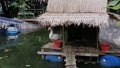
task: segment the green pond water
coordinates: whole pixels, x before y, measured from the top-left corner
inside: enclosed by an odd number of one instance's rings
[[[50,41],[48,38],[49,31],[48,33],[47,29],[39,29],[39,30],[26,34],[20,34],[17,39],[9,40],[8,41],[6,37],[0,37],[0,68],[65,68],[64,65],[64,63],[56,62],[51,62],[42,60],[40,55],[37,54],[37,51],[40,51],[40,47]],[[94,64],[88,63],[90,64],[78,64],[79,68],[112,68],[110,67],[102,67],[98,64]],[[114,68],[116,68],[115,66]]]

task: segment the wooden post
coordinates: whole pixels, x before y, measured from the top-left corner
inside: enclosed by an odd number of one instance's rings
[[[44,61],[44,55],[41,55],[41,57]],[[44,52],[44,49],[42,47],[41,51]]]
[[[99,27],[97,27],[97,49],[99,49]],[[97,61],[98,63],[99,61],[99,55]]]
[[[99,27],[97,27],[97,41],[96,39],[97,45],[97,49],[99,49]]]
[[[63,48],[65,45],[65,37],[64,26],[63,27],[62,31],[63,29]]]

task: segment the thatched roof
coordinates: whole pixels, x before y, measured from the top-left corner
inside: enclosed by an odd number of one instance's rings
[[[50,0],[48,1],[47,12],[58,12],[56,13],[61,12],[76,12],[74,13],[83,12],[93,12],[97,13],[95,12],[100,13],[106,13],[107,9],[106,8],[107,0]]]
[[[108,22],[108,15],[106,14],[90,13],[46,13],[44,14],[37,18],[39,19],[37,19],[42,25],[47,26],[53,26],[64,25],[68,25],[75,24],[80,25],[81,23],[86,24],[88,24],[90,26],[96,26],[107,25],[109,24],[105,22]]]
[[[50,0],[48,1],[47,12],[45,14],[41,15],[37,18],[37,21],[41,24],[45,26],[51,26],[66,25],[76,24],[79,25],[82,23],[84,24],[88,24],[90,26],[95,26],[108,25],[108,19],[109,17],[106,12],[107,12],[106,6],[107,4],[107,0]]]

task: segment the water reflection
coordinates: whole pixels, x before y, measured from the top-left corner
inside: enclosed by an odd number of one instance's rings
[[[3,36],[0,40],[1,41],[0,46],[0,50],[3,49],[5,49],[12,46],[15,46],[20,42],[16,39],[18,39],[18,35],[13,35],[9,36]]]
[[[18,35],[8,35],[7,38],[7,40],[17,40],[18,39]]]
[[[25,35],[35,31],[39,29],[35,29],[27,30],[29,29],[25,29],[20,31],[22,32],[19,34],[14,35],[0,36],[0,50],[3,49],[13,46],[19,45],[21,42],[19,40],[21,39],[19,37],[21,36],[22,38],[22,35]],[[38,40],[41,41],[41,37],[38,37]],[[24,41],[24,38],[23,39]]]

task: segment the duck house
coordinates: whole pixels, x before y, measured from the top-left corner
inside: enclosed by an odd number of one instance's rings
[[[65,56],[65,64],[66,68],[77,68],[76,63],[75,55],[76,56],[98,56],[99,46],[99,27],[102,26],[108,26],[108,22],[109,16],[107,13],[107,9],[106,6],[108,1],[106,0],[68,0],[48,0],[48,4],[47,6],[46,13],[43,14],[38,17],[37,20],[41,25],[46,26],[53,27],[51,28],[61,27],[62,32],[62,36],[63,44],[62,48],[58,48],[58,50],[62,50],[62,53],[56,52],[58,53],[52,52],[52,54],[56,55],[60,54],[59,55]],[[45,46],[47,46],[46,44]],[[51,46],[50,48],[52,48]],[[46,54],[48,54],[47,52]]]

